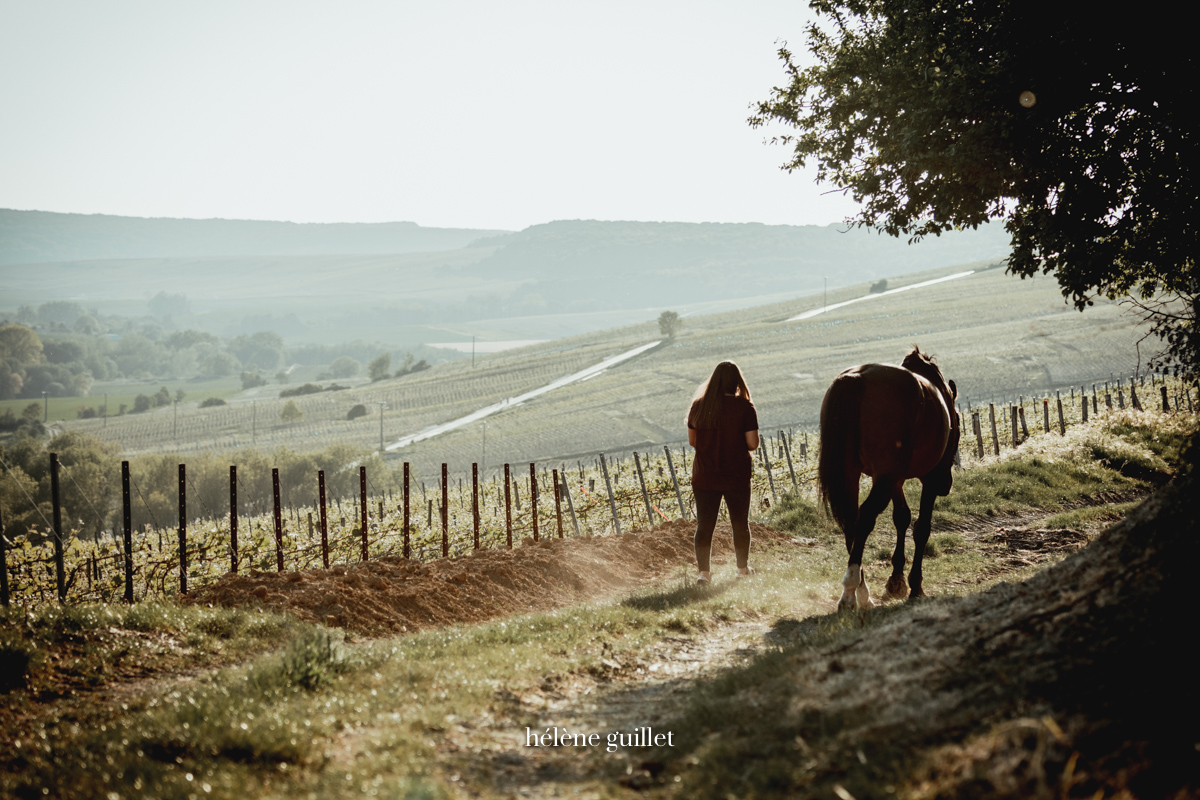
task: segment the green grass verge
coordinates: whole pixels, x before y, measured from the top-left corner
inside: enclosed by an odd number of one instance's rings
[[[181,608],[167,604],[112,608],[46,609],[30,623],[8,611],[2,652],[37,663],[40,654],[87,631],[128,630],[168,640],[174,653],[232,651],[248,654],[270,641],[273,651],[189,678],[133,686],[88,723],[56,718],[27,733],[0,775],[0,794],[48,790],[52,796],[104,796],[109,792],[157,797],[380,796],[408,797],[506,796],[502,757],[516,749],[514,732],[546,723],[545,695],[644,667],[664,638],[690,636],[742,620],[775,621],[764,651],[739,667],[695,684],[671,722],[678,746],[663,761],[682,766],[678,784],[668,775],[666,787],[683,796],[713,795],[712,786],[744,796],[771,796],[793,783],[805,746],[837,728],[839,720],[819,715],[772,715],[768,709],[789,707],[800,688],[788,679],[794,658],[818,647],[832,652],[898,611],[893,605],[865,614],[832,614],[846,557],[841,534],[809,499],[787,496],[774,508],[769,522],[796,534],[792,544],[753,547],[754,579],[736,582],[723,572],[710,588],[692,585],[690,566],[681,565],[674,579],[614,602],[583,605],[552,612],[363,643],[263,612]],[[1098,450],[1085,435],[1022,460],[988,462],[960,476],[956,487],[966,498],[938,523],[1038,507],[1058,509],[1099,492],[1143,488],[1146,484],[1090,459],[1130,448],[1150,465],[1159,457],[1133,428]],[[1005,580],[1022,580],[1056,557],[1001,573],[980,541],[944,527],[932,537],[924,584],[931,595],[963,594]],[[573,783],[580,791],[609,794],[625,768],[597,748]],[[873,588],[881,588],[891,544],[890,530],[866,566]],[[984,502],[988,489],[1003,497]]]

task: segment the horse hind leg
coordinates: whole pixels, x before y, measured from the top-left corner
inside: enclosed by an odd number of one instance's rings
[[[869,608],[873,606],[862,568],[862,559],[867,538],[873,529],[878,516],[886,506],[890,498],[890,481],[876,479],[869,494],[859,510],[847,571],[842,580],[843,592],[838,605],[838,611]]]
[[[912,515],[904,493],[904,482],[894,487],[892,493],[892,517],[896,532],[896,544],[891,560],[893,571],[887,582],[884,595],[880,600],[905,599],[908,594],[908,585],[904,577],[905,557],[905,539],[908,527],[912,519]]]
[[[914,555],[909,577],[910,588],[909,600],[925,596],[922,589],[923,579],[923,559],[926,546],[930,536],[933,507],[937,496],[937,487],[929,484],[923,485],[918,516],[913,530],[914,542]]]

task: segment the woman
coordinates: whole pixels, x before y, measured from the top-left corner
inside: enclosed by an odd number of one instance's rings
[[[696,450],[692,472],[692,487],[696,502],[697,520],[695,551],[699,571],[698,582],[704,584],[711,582],[710,560],[711,542],[723,496],[733,529],[734,546],[739,578],[751,574],[748,564],[750,537],[748,522],[752,465],[750,453],[759,446],[757,413],[744,378],[735,363],[726,361],[718,364],[710,378],[699,387],[687,416],[689,442]]]

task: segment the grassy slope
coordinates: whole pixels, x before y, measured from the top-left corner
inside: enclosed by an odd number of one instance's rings
[[[711,791],[771,796],[822,755],[820,730],[836,731],[837,720],[810,719],[804,744],[793,744],[792,717],[763,710],[788,708],[795,689],[786,679],[789,665],[809,651],[836,652],[902,611],[893,606],[867,615],[830,615],[845,559],[839,536],[808,502],[791,502],[775,516],[774,524],[796,530],[799,545],[754,553],[759,574],[753,582],[725,582],[706,590],[691,586],[681,565],[680,581],[617,603],[598,603],[550,613],[361,644],[337,641],[318,629],[302,628],[291,642],[273,653],[187,679],[113,693],[102,714],[85,704],[24,722],[0,783],[5,792],[45,786],[56,796],[93,796],[115,788],[160,797],[356,796],[363,793],[416,797],[505,794],[505,774],[523,750],[514,742],[526,726],[554,725],[549,699],[604,689],[595,677],[630,671],[654,643],[703,635],[738,619],[783,620],[774,627],[802,634],[702,683],[691,704],[669,709],[680,737],[678,751],[662,754],[670,771],[651,763],[644,784],[683,797]],[[1031,558],[1000,558],[1017,551],[1007,539],[960,534],[964,514],[993,514],[1072,507],[1098,494],[1127,495],[1149,484],[1094,460],[1147,476],[1177,452],[1187,429],[1183,421],[1125,415],[1106,429],[1095,426],[1051,447],[1050,441],[1032,443],[1043,451],[1034,459],[1013,455],[966,472],[957,480],[965,503],[947,505],[926,571],[926,587],[935,597],[976,592],[1000,579],[1021,580],[1062,552]],[[273,618],[210,610],[72,610],[65,615],[52,609],[30,623],[13,613],[3,619],[4,653],[32,652],[35,664],[53,661],[51,641],[84,641],[148,629],[200,653],[251,650],[258,635],[279,642],[280,626]],[[614,761],[598,750],[578,756],[574,771],[537,776],[535,780],[605,795],[625,773],[625,760]],[[995,485],[1000,474],[1008,488],[1003,503],[980,512],[973,488]],[[752,704],[742,691],[756,685]],[[135,648],[133,660],[150,658]]]
[[[789,323],[784,320],[814,307],[813,297],[748,310],[686,319],[683,333],[665,347],[583,383],[543,397],[487,420],[486,451],[482,423],[410,447],[402,455],[426,472],[444,461],[461,470],[472,461],[544,461],[585,453],[646,448],[683,440],[680,420],[692,393],[720,359],[733,359],[741,365],[753,390],[764,431],[783,426],[814,427],[824,389],[839,370],[860,362],[897,362],[912,342],[937,355],[945,373],[956,380],[963,400],[976,403],[1038,393],[1127,374],[1134,368],[1139,330],[1116,306],[1102,305],[1081,314],[1064,306],[1056,283],[1048,279],[1018,280],[993,269],[956,281],[859,303],[805,321]],[[259,443],[305,450],[342,440],[366,448],[379,446],[378,417],[347,424],[344,415],[352,403],[385,401],[384,436],[390,440],[537,386],[615,353],[659,337],[656,324],[648,323],[553,342],[483,358],[473,370],[468,360],[444,364],[423,373],[330,395],[298,399],[305,421],[289,428],[277,420],[283,403],[264,390],[257,394]],[[250,443],[250,409],[235,400],[227,410],[180,408],[180,443],[173,443],[171,415],[161,412],[101,425],[97,420],[65,423],[121,442],[128,453],[168,449],[228,449]],[[865,285],[829,294],[830,304],[862,295]],[[954,271],[943,270],[911,277],[913,281]]]

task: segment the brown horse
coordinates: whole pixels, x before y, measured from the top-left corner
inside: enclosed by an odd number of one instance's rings
[[[891,500],[897,540],[892,559],[893,572],[886,585],[886,597],[904,597],[906,587],[903,574],[905,534],[912,517],[903,490],[906,479],[918,478],[923,482],[919,512],[913,531],[915,550],[909,578],[909,599],[922,596],[922,560],[930,532],[935,497],[948,495],[953,483],[951,469],[959,444],[960,424],[954,401],[958,395],[954,381],[947,382],[936,364],[914,346],[899,366],[870,364],[849,368],[836,377],[825,395],[821,410],[819,472],[820,497],[844,532],[849,558],[839,610],[873,605],[861,570],[865,543],[879,515]],[[872,487],[860,509],[858,503],[861,474],[873,477]]]

